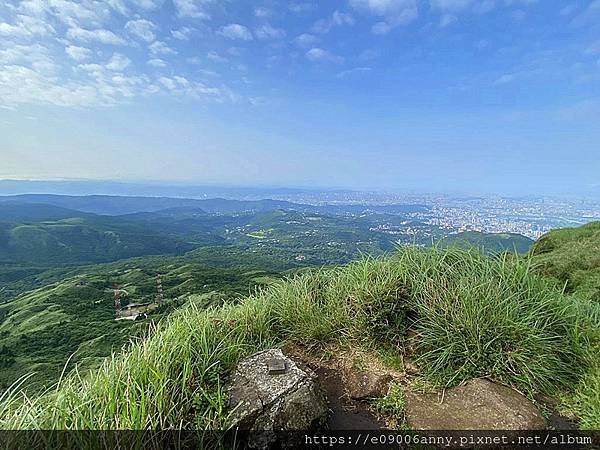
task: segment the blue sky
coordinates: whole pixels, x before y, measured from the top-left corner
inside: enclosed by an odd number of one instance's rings
[[[258,185],[322,186],[519,193],[600,191],[600,1],[472,0],[342,0],[338,1],[128,0],[27,0],[0,2],[0,178],[88,178]]]

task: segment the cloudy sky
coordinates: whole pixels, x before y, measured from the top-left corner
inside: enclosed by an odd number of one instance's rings
[[[174,181],[247,185],[325,186],[504,192],[564,192],[600,187],[600,0],[341,0],[337,1],[223,0],[0,0],[0,178],[87,178]]]

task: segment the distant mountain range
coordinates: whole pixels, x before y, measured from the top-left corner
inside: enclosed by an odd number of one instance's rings
[[[42,204],[96,214],[109,215],[120,215],[141,212],[152,212],[175,208],[198,208],[210,213],[225,214],[252,212],[270,211],[279,209],[340,215],[347,214],[355,214],[367,211],[394,214],[424,211],[430,209],[425,205],[347,205],[330,205],[316,206],[277,200],[233,200],[220,198],[206,199],[173,198],[169,197],[140,197],[99,195],[79,196],[70,196],[47,194],[24,194],[11,196],[0,196],[0,203],[8,202]]]

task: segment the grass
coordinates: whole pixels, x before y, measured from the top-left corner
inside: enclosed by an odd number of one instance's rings
[[[580,387],[571,397],[578,400],[572,406],[585,424],[600,416],[600,404],[588,401],[587,395],[593,395],[599,378],[586,376],[594,367],[593,362],[599,348],[600,315],[597,304],[562,294],[555,284],[534,274],[528,260],[507,256],[489,258],[473,250],[407,248],[388,258],[367,258],[344,267],[311,271],[274,284],[237,303],[202,310],[190,304],[160,323],[148,338],[134,342],[127,352],[109,357],[99,370],[84,374],[72,373],[64,377],[57,387],[36,398],[22,397],[19,384],[5,393],[0,405],[0,429],[219,429],[227,425],[226,380],[239,359],[261,349],[292,343],[314,349],[326,346],[395,348],[402,353],[409,329],[415,332],[417,360],[427,379],[443,386],[453,386],[473,377],[486,376],[530,393],[540,392],[553,395]]]
[[[398,429],[407,429],[408,425],[406,424],[405,415],[406,401],[403,387],[399,384],[392,384],[387,395],[374,401],[374,406],[377,411],[386,417],[393,419]]]

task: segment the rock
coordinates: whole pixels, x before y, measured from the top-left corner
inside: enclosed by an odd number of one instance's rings
[[[415,375],[419,373],[420,371],[418,367],[415,363],[408,359],[404,359],[404,369],[406,374],[411,375]]]
[[[536,430],[545,429],[546,424],[544,419],[536,407],[524,396],[511,388],[499,385],[485,379],[472,379],[464,385],[446,391],[442,402],[442,394],[420,394],[407,392],[406,419],[411,428],[418,430]]]
[[[361,371],[349,371],[346,375],[345,379],[346,385],[346,392],[352,399],[359,400],[370,398],[377,398],[385,396],[388,390],[389,384],[392,380],[391,376],[387,374],[379,374],[371,372]]]
[[[328,411],[325,395],[318,384],[316,375],[308,368],[301,368],[292,360],[285,356],[280,349],[271,349],[255,354],[240,362],[234,374],[229,390],[229,405],[232,410],[229,427],[250,431],[247,447],[259,449],[268,449],[278,441],[277,431],[308,430],[322,424],[326,419]],[[293,448],[296,442],[278,442],[278,446]]]

